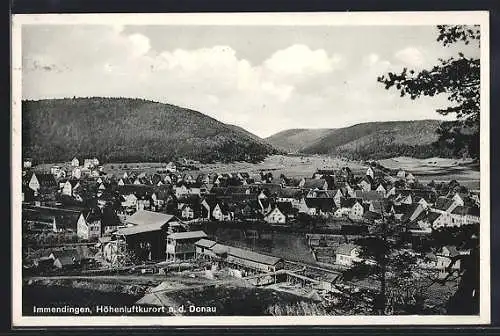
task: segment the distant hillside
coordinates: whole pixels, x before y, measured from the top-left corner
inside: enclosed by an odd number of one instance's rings
[[[334,129],[290,129],[275,134],[265,139],[268,142],[277,148],[281,149],[287,152],[292,153],[300,152],[310,145],[314,144],[323,137],[331,133]]]
[[[450,157],[450,150],[434,144],[439,139],[436,131],[442,122],[438,120],[418,120],[412,121],[370,122],[343,128],[328,130],[308,143],[304,140],[302,147],[299,151],[306,154],[329,154],[342,156],[353,159],[378,159],[404,155],[420,158],[435,156]],[[298,139],[296,134],[306,133],[302,130],[298,133],[294,130],[290,130],[289,136],[284,138],[288,131],[281,132],[266,139],[272,144],[276,146]],[[277,137],[279,141],[270,141]]]
[[[116,98],[76,98],[72,99],[56,99],[22,102],[23,123],[23,155],[32,157],[39,162],[45,162],[69,160],[75,155],[79,157],[96,156],[103,161],[112,162],[166,161],[181,157],[191,158],[205,162],[246,160],[247,161],[258,161],[278,151],[258,137],[240,128],[222,123],[199,112],[175,106],[138,99]]]
[[[256,141],[265,144],[269,144],[267,141],[254,134],[239,126],[231,124],[224,124],[228,127],[233,130],[237,132],[241,132],[241,133],[245,134]]]

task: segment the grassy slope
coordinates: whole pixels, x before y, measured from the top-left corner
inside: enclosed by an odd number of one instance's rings
[[[96,156],[105,161],[129,162],[134,161],[156,161],[169,160],[180,156],[204,160],[236,160],[260,158],[275,151],[272,147],[250,135],[246,132],[224,124],[199,112],[167,104],[163,104],[139,99],[113,98],[77,98],[75,99],[57,99],[23,102],[23,154],[41,161],[60,161],[69,160],[75,155],[81,157]]]
[[[264,139],[276,147],[284,150],[288,152],[299,152],[308,146],[315,143],[325,136],[335,130],[333,129],[290,129],[278,133]]]
[[[319,130],[295,130],[283,131],[266,139],[277,147],[288,147],[307,154],[328,154],[339,155],[359,159],[371,158],[376,159],[394,156],[404,155],[420,157],[446,155],[444,151],[433,148],[431,144],[435,142],[438,138],[436,131],[441,122],[437,120],[420,120],[414,121],[369,122],[344,128],[318,131]],[[316,136],[307,138],[308,131]]]

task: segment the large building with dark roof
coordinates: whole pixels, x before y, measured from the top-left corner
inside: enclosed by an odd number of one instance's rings
[[[122,239],[126,241],[128,250],[134,253],[137,258],[148,260],[164,260],[165,256],[167,235],[173,232],[184,230],[184,227],[177,217],[168,214],[153,212],[145,210],[139,210],[126,220],[127,227],[117,230],[114,234],[118,239]]]

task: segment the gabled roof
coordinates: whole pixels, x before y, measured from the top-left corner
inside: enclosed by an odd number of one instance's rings
[[[277,194],[282,188],[281,184],[273,183],[264,183],[261,185],[263,190],[268,192],[270,194]]]
[[[301,181],[301,179],[299,178],[289,178],[286,180],[286,184],[287,186],[298,187]]]
[[[124,184],[126,185],[116,187],[118,191],[121,195],[132,194],[133,194],[139,197],[140,196],[144,196],[152,194],[153,190],[153,187],[148,185],[127,184]]]
[[[335,206],[335,202],[333,198],[307,198],[306,197],[305,202],[308,208],[314,208],[319,209],[323,211],[331,211]]]
[[[315,192],[317,198],[332,198],[336,195],[337,191],[338,190],[312,190],[309,192]]]
[[[362,178],[357,179],[357,184],[360,184],[361,182],[365,182],[371,185],[372,185],[374,181],[373,181],[372,177],[368,175],[365,175],[361,177]]]
[[[456,215],[460,215],[464,216],[467,215],[476,216],[480,216],[480,211],[479,207],[473,207],[461,206],[457,206],[451,213]]]
[[[283,259],[280,258],[266,255],[255,252],[248,250],[234,247],[220,244],[216,244],[211,248],[214,253],[219,254],[227,253],[228,259],[232,261],[237,262],[241,260],[255,262],[272,266],[275,265]]]
[[[381,199],[383,200],[377,200],[373,201],[370,203],[372,208],[374,212],[376,212],[380,214],[387,212],[390,210],[391,203],[387,200],[385,199]]]
[[[315,174],[326,175],[334,175],[339,171],[332,169],[317,169],[315,173]]]
[[[358,248],[358,246],[353,244],[348,243],[346,244],[340,244],[337,249],[335,254],[348,255],[350,256],[353,250],[357,248]]]
[[[364,218],[370,220],[376,220],[381,218],[381,214],[377,212],[369,211],[365,211],[363,215]]]
[[[73,210],[65,208],[39,207],[33,206],[23,207],[22,212],[23,219],[27,219],[37,221],[47,222],[51,222],[55,220],[57,227],[67,229],[76,230],[77,226],[77,222],[82,212],[81,210]]]
[[[430,211],[427,216],[429,223],[433,224],[442,214],[437,212],[431,211]]]
[[[298,211],[294,208],[293,207],[291,202],[278,202],[277,204],[276,202],[276,207],[285,215],[293,214],[297,212]]]
[[[448,245],[445,246],[444,245],[442,250],[445,248],[449,251],[449,255],[450,257],[454,257],[460,254],[457,249],[456,246]],[[442,252],[444,251],[440,251]]]
[[[436,201],[434,208],[439,210],[446,211],[448,210],[455,201],[454,199],[443,197],[439,197]]]
[[[195,194],[186,194],[188,195],[183,195],[178,197],[177,200],[178,203],[189,204],[193,205],[198,204],[200,203],[201,199],[199,195]]]
[[[320,189],[324,188],[324,187],[327,182],[326,180],[322,178],[318,179],[309,178],[305,178],[305,182],[304,183],[303,188],[308,189]]]
[[[126,220],[127,223],[139,226],[144,225],[156,225],[160,227],[175,218],[173,215],[155,212],[144,210],[140,210],[136,212]]]
[[[54,176],[52,174],[44,173],[34,173],[40,185],[41,186],[48,187],[57,185],[57,183]]]
[[[406,207],[406,211],[404,212],[402,217],[401,219],[402,221],[406,221],[410,219],[411,217],[417,210],[421,205],[418,203],[411,203],[413,204],[408,204],[408,207]]]
[[[164,224],[156,223],[152,224],[146,224],[133,226],[119,229],[116,233],[117,234],[127,236],[143,233],[149,232],[160,231],[162,228]]]
[[[285,198],[295,198],[299,199],[302,195],[303,193],[301,189],[298,188],[282,187],[278,193],[278,197]]]
[[[356,203],[360,203],[358,198],[341,198],[341,207],[344,208],[352,208]]]
[[[207,248],[211,248],[212,247],[216,244],[216,242],[208,239],[203,239],[205,238],[198,240],[195,244],[195,245]]]
[[[74,248],[58,250],[54,250],[49,254],[53,254],[56,259],[60,259],[60,260],[63,265],[67,263],[71,264],[74,257],[76,261],[89,257],[89,252],[87,248],[86,247],[84,248],[80,247],[78,248]]]
[[[180,232],[173,233],[168,235],[167,238],[179,240],[186,239],[190,239],[199,238],[199,239],[207,237],[206,233],[200,230],[196,231]]]
[[[370,191],[366,191],[356,190],[355,193],[356,198],[359,198],[363,200],[364,201],[372,201],[376,200],[383,199],[383,194],[382,196],[379,192],[371,190]]]

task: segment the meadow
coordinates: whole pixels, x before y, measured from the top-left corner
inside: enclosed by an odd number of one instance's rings
[[[288,177],[311,177],[317,169],[339,169],[345,166],[349,167],[355,175],[364,174],[368,166],[365,162],[324,155],[271,155],[259,163],[252,163],[241,161],[230,163],[196,164],[196,170],[192,169],[183,172],[195,175],[199,173],[222,173],[247,172],[251,175],[256,176],[262,171],[271,172],[275,178],[283,174]],[[418,159],[409,157],[394,157],[394,158],[379,160],[378,163],[387,168],[394,170],[402,169],[413,174],[423,183],[427,183],[433,180],[437,182],[447,182],[455,180],[467,187],[473,189],[479,189],[480,174],[478,165],[470,160],[441,158]],[[134,163],[103,163],[103,172],[117,176],[122,176],[124,172],[153,173],[166,166],[166,163],[154,162],[138,162]],[[36,171],[49,171],[52,164],[43,164],[35,167]]]

